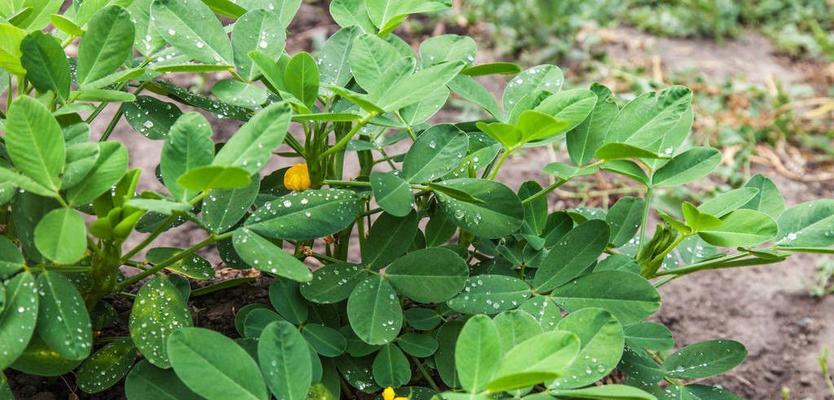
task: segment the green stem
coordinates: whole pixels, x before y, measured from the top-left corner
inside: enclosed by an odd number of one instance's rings
[[[411,356],[412,360],[417,366],[421,374],[430,386],[434,390],[439,393],[443,391],[440,388],[428,372],[422,362],[418,358]]]
[[[516,148],[507,148],[501,155],[492,169],[487,179],[494,180],[497,176],[498,172],[508,157]]]
[[[637,254],[640,254],[645,244],[646,240],[646,234],[650,211],[651,211],[651,204],[653,197],[654,192],[652,187],[648,186],[644,198],[644,206],[642,214],[640,227],[638,249]]]
[[[743,253],[739,253],[697,263],[687,266],[658,272],[653,275],[656,277],[671,275],[683,275],[706,269],[716,269],[721,268],[720,264],[727,262],[738,260],[747,256],[749,254]]]
[[[188,249],[180,252],[172,256],[166,260],[145,271],[132,276],[126,279],[119,284],[116,289],[117,291],[121,291],[133,284],[147,277],[157,273],[165,268],[169,267],[179,261],[194,254],[201,249],[231,236],[230,232],[218,235],[213,235]]]
[[[161,222],[159,226],[140,243],[132,249],[123,255],[121,259],[121,263],[124,264],[125,263],[149,245],[160,235],[168,229],[173,222],[177,219],[177,215],[171,215]]]
[[[377,116],[377,112],[372,112],[365,117],[358,121],[356,125],[343,137],[330,148],[323,152],[320,156],[325,157],[340,151],[346,146],[359,130],[367,124],[374,118]]]
[[[372,185],[368,182],[362,181],[357,181],[335,180],[323,180],[322,183],[323,185],[336,186],[359,187],[369,187]]]
[[[529,197],[522,200],[522,205],[525,205],[549,193],[558,188],[569,181],[565,179],[559,179],[545,188]]]

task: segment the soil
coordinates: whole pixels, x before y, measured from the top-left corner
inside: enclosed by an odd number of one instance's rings
[[[824,347],[834,348],[834,296],[818,299],[808,296],[808,285],[814,278],[817,257],[800,255],[778,265],[732,270],[702,272],[670,283],[661,288],[664,303],[657,317],[673,330],[679,346],[714,338],[733,338],[745,344],[749,352],[749,359],[737,369],[707,383],[724,386],[747,399],[780,399],[783,386],[790,389],[792,399],[832,400],[821,376],[817,358]],[[613,62],[625,65],[659,66],[659,72],[695,71],[709,79],[738,78],[751,84],[767,86],[775,76],[784,83],[811,82],[814,69],[797,65],[776,54],[768,41],[752,32],[735,41],[718,44],[708,41],[656,38],[629,28],[619,28],[606,33],[605,49]],[[191,304],[198,325],[234,335],[233,316],[238,307],[254,302],[267,303],[266,281],[260,280],[254,284],[199,298]],[[90,396],[68,388],[74,387],[71,376],[63,378],[38,378],[12,373],[9,377],[13,390],[22,399],[120,399],[123,392],[120,386],[101,394]],[[153,174],[162,143],[142,138],[122,120],[112,137],[128,145],[132,158],[130,166],[143,169],[142,186],[151,189],[162,189]],[[560,157],[543,149],[535,149],[518,156],[510,157],[499,178],[514,188],[530,178],[546,183],[547,178],[541,174],[541,167]],[[336,28],[324,15],[321,8],[304,4],[293,31],[306,33],[288,44],[293,49],[306,48]],[[759,171],[776,180],[790,205],[817,198],[834,198],[834,182],[808,184],[792,180],[766,168]],[[201,235],[188,228],[180,228],[164,236],[164,245],[185,246],[200,240]],[[220,120],[213,124],[217,137],[229,137],[239,124],[228,120]],[[566,196],[552,196],[552,209],[577,203]],[[105,115],[91,131],[101,131],[109,119]],[[126,321],[130,306],[122,303],[118,308]],[[602,187],[615,185],[603,177],[599,182]],[[188,77],[181,76],[178,83],[189,84]],[[490,82],[489,89],[499,89],[500,85]],[[218,275],[229,275],[229,270],[221,270]],[[215,256],[209,258],[221,268]],[[444,115],[447,121],[456,115]]]

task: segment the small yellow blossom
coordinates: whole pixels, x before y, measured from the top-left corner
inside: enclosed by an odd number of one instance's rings
[[[291,191],[303,191],[311,187],[311,183],[308,170],[306,163],[298,163],[289,168],[284,175],[284,186]]]
[[[392,387],[388,387],[383,390],[382,395],[383,400],[410,400],[406,397],[396,397],[396,393],[394,391]]]

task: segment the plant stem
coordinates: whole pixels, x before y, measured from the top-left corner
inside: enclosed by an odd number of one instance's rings
[[[362,181],[357,181],[335,180],[323,180],[322,183],[323,185],[336,186],[360,187],[369,187],[372,185],[368,182]]]
[[[174,255],[162,262],[149,269],[130,277],[126,279],[117,286],[116,290],[120,291],[139,281],[164,269],[185,258],[194,254],[199,250],[231,236],[230,232],[219,235],[214,235],[191,247]]]
[[[651,209],[651,203],[653,198],[654,192],[653,187],[648,186],[644,197],[644,208],[642,213],[639,236],[639,240],[637,254],[640,254],[645,244],[646,240],[646,233],[647,227],[649,220],[649,216]]]
[[[160,235],[167,230],[172,223],[176,220],[177,216],[175,215],[169,215],[166,219],[162,221],[158,227],[141,242],[135,247],[123,255],[120,262],[123,264],[125,263],[149,245]]]
[[[421,361],[415,357],[411,356],[412,360],[417,366],[421,374],[430,386],[434,390],[439,393],[443,391],[440,388],[425,368],[425,367]]]
[[[367,124],[374,118],[378,115],[376,114],[378,113],[372,112],[365,117],[358,121],[356,125],[343,137],[330,148],[326,150],[320,154],[321,157],[325,157],[335,153],[342,150],[346,146],[359,130]]]
[[[558,188],[569,181],[564,179],[559,179],[545,188],[538,192],[522,200],[522,205],[525,205],[537,199],[542,196],[544,196],[549,193]]]
[[[499,158],[489,174],[488,179],[493,180],[496,178],[499,171],[503,164],[511,153],[516,149],[510,148],[505,150]]]

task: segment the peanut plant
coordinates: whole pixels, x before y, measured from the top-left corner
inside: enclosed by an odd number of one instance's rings
[[[774,182],[758,174],[742,186],[697,204],[684,202],[676,215],[660,212],[651,203],[659,193],[706,177],[722,160],[717,150],[688,143],[693,121],[690,89],[676,86],[622,103],[603,85],[567,89],[560,68],[545,64],[524,70],[509,62],[475,64],[476,45],[469,36],[445,35],[428,38],[415,50],[393,32],[409,15],[446,10],[450,0],[332,0],[329,13],[340,27],[315,54],[285,51],[286,31],[302,0],[152,0],[75,2],[61,13],[61,1],[3,3],[0,62],[5,100],[0,131],[0,370],[49,377],[69,375],[82,393],[100,393],[122,382],[126,399],[265,399],[396,398],[736,399],[729,391],[697,382],[735,368],[747,355],[743,345],[727,338],[678,345],[667,327],[650,319],[662,302],[656,287],[698,271],[777,263],[797,252],[834,253],[834,200],[820,200],[787,207]],[[250,283],[249,278],[217,279],[208,258],[221,260],[224,267],[258,271],[269,284],[269,304],[237,304],[233,336],[194,325],[193,299]],[[610,209],[551,209],[552,191],[570,181],[594,174],[624,175],[642,189],[642,197],[621,197]],[[515,191],[497,179],[509,156],[566,140],[567,162],[542,166],[552,183],[522,182]],[[123,118],[136,132],[135,139],[162,142],[155,175],[164,191],[140,185],[141,169],[130,169],[130,153],[110,135]],[[482,109],[482,119],[439,122],[448,99],[453,96]],[[176,85],[171,78],[178,73],[219,75],[208,96]],[[165,232],[187,223],[196,229],[195,245],[184,248],[165,247]],[[225,142],[216,141],[211,120],[239,121],[239,129]],[[499,101],[476,78],[490,75],[510,77]],[[89,128],[103,115],[112,117],[101,130]],[[3,377],[0,391],[6,399],[15,396]],[[131,309],[122,316],[113,304],[128,302]]]

